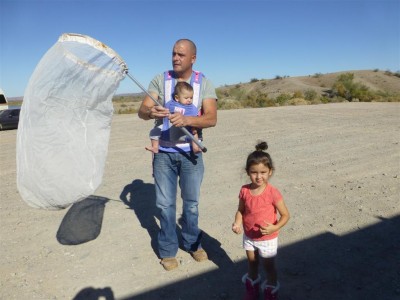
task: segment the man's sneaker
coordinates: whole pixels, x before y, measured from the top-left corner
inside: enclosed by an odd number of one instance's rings
[[[251,280],[253,279],[249,278],[247,272],[242,278],[242,282],[245,284],[246,288],[246,290],[244,300],[257,300],[259,299],[260,291],[260,284],[261,278],[259,274],[256,280]]]
[[[208,258],[207,253],[201,248],[193,252],[190,252],[190,254],[193,258],[195,260],[198,262],[202,262],[203,261],[208,260]]]
[[[175,257],[171,257],[169,258],[162,258],[160,263],[161,263],[165,270],[168,271],[172,270],[178,267],[178,262],[176,258]]]
[[[280,285],[278,281],[276,286],[269,285],[268,286],[267,281],[264,281],[262,285],[262,289],[264,293],[264,300],[277,300],[278,298],[278,291],[280,287]]]

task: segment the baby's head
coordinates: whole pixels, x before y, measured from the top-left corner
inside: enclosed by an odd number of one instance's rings
[[[249,154],[247,158],[246,165],[245,169],[248,174],[249,170],[252,165],[257,165],[261,163],[262,164],[266,166],[269,170],[274,171],[274,167],[271,156],[266,151],[268,148],[268,144],[264,141],[259,141],[257,145],[255,146],[256,150]]]
[[[184,105],[188,105],[192,104],[194,91],[192,86],[186,82],[178,82],[175,87],[174,97],[176,101]]]

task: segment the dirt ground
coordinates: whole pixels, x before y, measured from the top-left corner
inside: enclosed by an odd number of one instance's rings
[[[0,158],[2,183],[0,189],[0,299],[72,299],[76,300],[113,299],[242,299],[244,288],[240,278],[246,271],[245,253],[241,246],[241,237],[232,233],[230,228],[237,205],[237,198],[240,186],[249,180],[243,170],[246,156],[253,148],[258,139],[266,140],[277,168],[271,182],[281,190],[292,217],[287,225],[281,231],[277,262],[281,284],[280,299],[295,300],[300,299],[400,299],[400,143],[400,105],[396,103],[338,103],[322,105],[219,111],[217,127],[205,130],[205,143],[208,150],[204,155],[206,174],[203,182],[200,207],[200,226],[204,232],[203,244],[211,260],[198,264],[183,250],[178,251],[179,268],[170,272],[164,271],[159,262],[155,246],[158,224],[151,167],[151,155],[143,148],[149,143],[148,132],[152,123],[142,121],[135,115],[115,115],[113,121],[107,163],[102,184],[93,197],[60,211],[48,211],[31,208],[21,200],[16,185],[15,150],[16,130],[0,132]],[[78,241],[93,232],[97,226],[102,228],[97,237],[84,243]],[[178,196],[178,218],[181,211],[181,201]],[[72,219],[72,212],[79,212]]]

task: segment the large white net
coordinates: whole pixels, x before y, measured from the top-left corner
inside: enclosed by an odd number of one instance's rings
[[[17,137],[17,186],[22,199],[32,207],[55,210],[64,208],[91,195],[101,185],[108,148],[109,137],[113,112],[112,98],[120,82],[125,77],[126,66],[122,59],[111,49],[100,42],[87,36],[75,34],[64,34],[42,58],[31,77],[24,95]]]

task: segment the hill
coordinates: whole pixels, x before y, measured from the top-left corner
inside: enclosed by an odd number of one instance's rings
[[[337,79],[340,75],[350,73],[354,74],[354,81],[367,87],[373,91],[378,91],[392,93],[400,93],[400,78],[396,75],[398,74],[385,71],[360,70],[356,71],[347,71],[323,74],[319,73],[313,75],[293,77],[282,77],[278,76],[274,79],[264,80],[253,79],[248,83],[240,83],[240,88],[247,93],[256,90],[268,94],[274,98],[279,95],[285,93],[289,94],[298,91],[305,91],[308,89],[313,89],[319,94],[323,95],[326,91],[331,89]],[[237,84],[218,88],[221,93],[225,91],[237,87]]]
[[[283,76],[277,76],[273,79],[251,79],[250,82],[228,85],[217,87],[218,103],[218,109],[232,109],[248,107],[260,107],[290,105],[315,104],[332,102],[353,101],[365,101],[400,102],[400,72],[394,73],[389,71],[371,70],[355,70],[323,74],[317,73],[313,75],[293,77]],[[137,111],[144,94],[132,94],[116,95],[113,100],[116,113],[133,113]],[[339,85],[337,83],[343,76],[347,81]]]
[[[250,82],[222,86],[216,88],[219,101],[218,104],[219,109],[231,109],[249,107],[259,107],[289,105],[314,104],[332,102],[340,102],[348,99],[337,94],[333,88],[339,77],[348,74],[353,74],[352,84],[358,88],[363,90],[364,96],[368,95],[367,102],[373,101],[400,102],[400,72],[393,73],[389,71],[371,70],[355,70],[323,74],[319,73],[312,75],[292,77],[284,76],[277,76],[273,79],[251,79]],[[145,93],[117,94],[113,98],[114,109],[116,114],[127,114],[136,112]],[[11,102],[22,102],[22,97],[16,97],[7,99]],[[356,97],[351,97],[351,101],[367,101],[364,99],[359,99]]]
[[[400,82],[399,73],[393,73],[388,71],[370,70],[357,70],[355,71],[347,71],[323,74],[319,73],[313,75],[293,77],[282,76],[277,76],[273,79],[253,79],[249,82],[223,86],[217,89],[219,101],[219,107],[228,109],[233,108],[286,105],[295,104],[313,104],[331,102],[338,102],[346,100],[363,101],[399,101],[400,97]],[[347,81],[342,83],[341,80]],[[346,89],[341,91],[340,88]],[[342,85],[338,85],[340,81]]]

